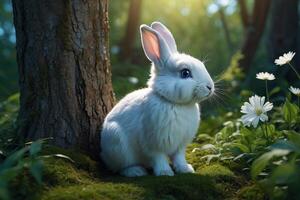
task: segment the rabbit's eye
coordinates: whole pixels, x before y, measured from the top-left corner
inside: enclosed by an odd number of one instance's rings
[[[181,78],[186,79],[187,78],[191,78],[192,76],[191,71],[188,69],[182,69],[181,72]]]

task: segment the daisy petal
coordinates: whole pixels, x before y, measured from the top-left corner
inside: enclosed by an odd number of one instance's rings
[[[266,122],[264,121],[268,121],[268,117],[266,113],[271,110],[272,110],[273,106],[273,104],[269,102],[266,102],[265,104],[265,97],[260,97],[256,95],[253,96],[249,98],[249,102],[244,102],[244,103],[241,108],[241,113],[245,114],[240,119],[244,125],[244,126],[248,126],[252,125],[255,129],[258,125],[259,121]]]

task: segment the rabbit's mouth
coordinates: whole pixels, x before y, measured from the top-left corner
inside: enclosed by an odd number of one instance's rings
[[[214,93],[214,88],[212,87],[207,87],[207,86],[203,84],[200,84],[196,86],[193,93],[193,99],[198,102],[201,102],[207,99],[213,95]]]

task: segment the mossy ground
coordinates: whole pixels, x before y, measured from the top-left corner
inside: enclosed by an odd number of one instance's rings
[[[141,199],[207,199],[261,199],[263,193],[259,188],[255,187],[242,176],[234,173],[229,167],[217,162],[206,164],[201,158],[203,152],[192,153],[192,148],[200,144],[192,144],[187,151],[187,158],[191,164],[195,167],[196,174],[182,174],[171,177],[157,177],[150,175],[145,177],[133,178],[126,178],[112,173],[105,169],[102,164],[92,160],[87,156],[81,154],[74,150],[66,150],[54,147],[46,147],[42,154],[55,154],[59,153],[70,157],[73,161],[62,158],[52,157],[44,159],[44,168],[43,185],[39,186],[35,185],[29,187],[27,190],[31,192],[29,196],[22,196],[22,199],[50,199],[54,200],[63,199]],[[34,182],[32,179],[31,186]]]
[[[202,141],[198,137],[194,143],[189,146],[187,150],[187,161],[192,164],[196,172],[195,174],[183,174],[172,177],[156,177],[152,175],[138,178],[126,178],[112,173],[105,168],[103,164],[99,163],[80,153],[76,150],[67,150],[51,146],[44,146],[42,154],[47,155],[59,154],[69,156],[72,160],[55,157],[43,158],[44,165],[43,174],[43,184],[39,186],[29,172],[25,170],[10,186],[12,199],[51,199],[55,200],[64,199],[129,199],[203,199],[207,200],[212,199],[265,199],[263,191],[255,184],[250,182],[248,175],[240,171],[237,163],[218,162],[214,160],[208,165],[201,157],[210,153],[206,151],[196,151],[192,153],[193,149],[201,146]],[[207,130],[211,123],[202,123],[203,129]],[[9,139],[11,134],[2,134],[2,138],[7,140],[6,135]],[[16,112],[11,113],[16,114]]]

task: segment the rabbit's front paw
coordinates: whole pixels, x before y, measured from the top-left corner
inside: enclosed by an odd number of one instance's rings
[[[145,170],[143,167],[139,166],[133,166],[131,167],[126,168],[122,170],[121,170],[120,174],[127,177],[133,177],[146,176],[147,174],[146,168]]]
[[[194,169],[193,169],[192,165],[188,164],[183,164],[179,165],[175,165],[174,168],[177,174],[178,173],[195,173]]]
[[[154,169],[154,172],[155,176],[174,176],[174,173],[172,169],[170,168],[172,167],[167,166],[169,167],[158,169]]]

